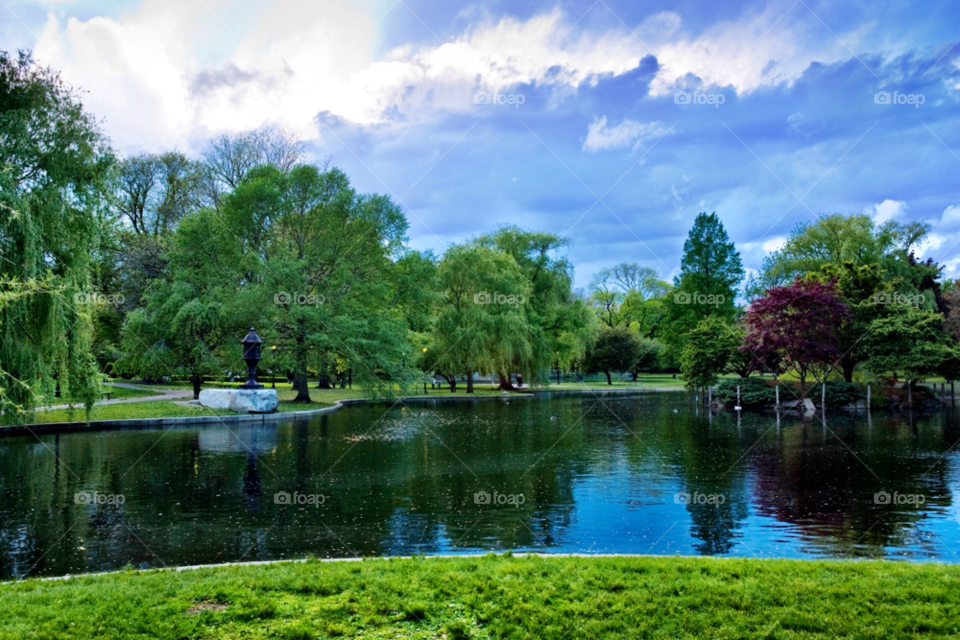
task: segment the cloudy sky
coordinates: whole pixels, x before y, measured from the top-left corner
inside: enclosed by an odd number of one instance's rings
[[[274,124],[299,133],[314,159],[332,158],[361,190],[389,193],[405,207],[413,247],[437,249],[508,222],[569,236],[579,285],[586,285],[593,271],[627,260],[656,268],[667,279],[676,273],[686,233],[698,211],[718,211],[751,269],[796,225],[824,213],[867,212],[878,220],[926,220],[934,229],[923,253],[947,265],[948,277],[960,275],[960,4],[955,0],[916,1],[730,0],[535,2],[524,0],[455,3],[443,0],[46,0],[1,0],[0,50],[28,49],[81,89],[120,152],[127,154],[176,148],[196,156],[210,134]]]

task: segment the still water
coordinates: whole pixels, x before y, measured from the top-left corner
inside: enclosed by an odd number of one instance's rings
[[[470,553],[509,549],[548,552],[682,554],[758,557],[879,557],[960,562],[960,508],[953,496],[960,491],[960,429],[949,413],[916,418],[828,413],[827,420],[757,414],[703,416],[685,393],[663,393],[612,399],[580,398],[498,401],[442,406],[354,406],[322,417],[275,425],[202,427],[0,438],[0,578],[225,562],[288,558]]]

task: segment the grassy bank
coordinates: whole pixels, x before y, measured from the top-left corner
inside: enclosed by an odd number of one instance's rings
[[[219,410],[190,405],[185,406],[169,400],[149,401],[124,403],[109,405],[93,405],[89,419],[92,421],[107,420],[182,417],[186,418],[213,415],[227,415],[235,413],[227,410]],[[82,406],[72,410],[60,409],[45,411],[39,411],[34,414],[32,423],[77,422],[87,422],[87,416]]]
[[[211,568],[177,572],[134,572],[42,582],[37,580],[0,584],[0,640],[29,637],[41,639],[134,638],[267,638],[294,639],[344,637],[385,638],[733,638],[853,638],[943,637],[960,633],[960,567],[939,564],[650,557],[637,558],[485,557],[290,563],[261,566]]]

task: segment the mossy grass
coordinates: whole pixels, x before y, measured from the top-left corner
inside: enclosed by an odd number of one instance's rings
[[[449,638],[843,638],[945,637],[960,634],[960,566],[931,563],[730,559],[671,557],[526,557],[507,555],[451,558],[375,559],[358,562],[310,562],[206,568],[184,571],[131,571],[59,581],[30,580],[0,584],[0,640],[19,638],[57,639],[118,638]]]

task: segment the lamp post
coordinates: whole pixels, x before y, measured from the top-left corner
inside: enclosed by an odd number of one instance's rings
[[[272,368],[271,373],[271,382],[272,380],[271,388],[276,390],[275,383],[275,353],[277,348],[274,344],[271,348],[271,360],[272,360],[271,364]]]
[[[244,389],[263,389],[264,387],[257,383],[256,376],[257,363],[261,358],[260,347],[262,340],[257,334],[254,327],[251,327],[249,332],[242,341],[243,349],[243,358],[248,367],[248,374],[247,381],[239,388]]]

